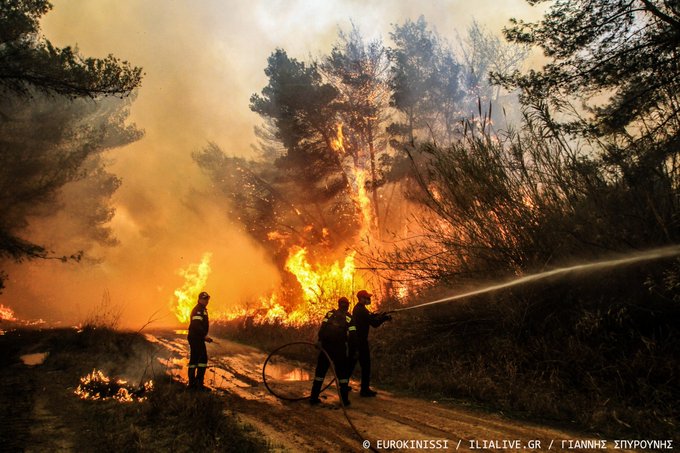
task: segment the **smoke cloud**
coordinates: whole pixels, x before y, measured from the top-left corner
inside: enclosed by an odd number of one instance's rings
[[[252,157],[253,127],[261,121],[248,108],[249,98],[268,82],[263,72],[268,55],[277,47],[285,49],[291,57],[307,60],[330,50],[340,28],[348,30],[351,19],[368,38],[387,37],[392,25],[422,15],[443,36],[452,41],[464,33],[473,18],[490,29],[500,31],[510,17],[536,19],[541,11],[528,7],[524,0],[466,2],[457,0],[422,2],[381,0],[368,2],[356,0],[318,1],[255,0],[250,2],[207,0],[201,2],[145,0],[81,2],[54,0],[54,7],[42,21],[43,33],[57,46],[76,45],[84,56],[103,57],[110,53],[145,69],[144,81],[131,110],[131,121],[146,132],[143,139],[105,154],[111,162],[107,170],[123,179],[113,201],[116,212],[110,226],[119,243],[113,247],[96,246],[87,251],[90,258],[81,263],[39,262],[13,264],[6,268],[10,277],[0,302],[13,308],[18,316],[74,323],[85,320],[100,303],[106,290],[113,304],[120,306],[124,326],[140,327],[151,317],[161,318],[156,325],[169,325],[176,322],[169,309],[174,290],[184,282],[176,271],[200,260],[204,252],[212,252],[211,269],[206,290],[212,294],[211,309],[220,311],[267,292],[279,282],[279,276],[266,253],[227,219],[226,208],[190,155],[213,141],[229,154]],[[35,219],[27,235],[41,240],[58,254],[69,254],[69,222],[52,219]]]

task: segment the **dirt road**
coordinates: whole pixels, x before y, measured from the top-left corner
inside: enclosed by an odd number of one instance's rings
[[[441,449],[465,451],[483,449],[489,451],[595,451],[590,447],[599,446],[597,437],[562,431],[524,422],[517,422],[495,414],[484,413],[453,405],[398,395],[381,390],[376,398],[360,398],[356,391],[350,393],[351,405],[346,411],[348,417],[358,429],[358,433],[353,430],[340,405],[334,385],[322,394],[323,404],[311,407],[306,400],[291,402],[281,400],[269,393],[262,381],[262,366],[268,354],[256,349],[218,338],[218,344],[209,345],[210,368],[207,374],[207,384],[224,394],[225,402],[241,420],[251,425],[268,438],[277,451],[364,451],[367,444],[375,450],[410,451]],[[267,367],[267,379],[276,390],[291,396],[309,394],[311,368],[281,359]],[[147,338],[163,345],[173,355],[166,363],[173,374],[185,380],[187,363],[186,342],[181,334],[155,334]],[[606,447],[613,448],[613,441],[608,441]]]

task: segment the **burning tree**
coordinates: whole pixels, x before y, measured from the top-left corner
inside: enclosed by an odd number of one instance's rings
[[[422,229],[410,216],[420,217],[423,208],[409,191],[420,191],[412,165],[414,153],[404,153],[404,145],[412,149],[416,141],[451,139],[457,132],[455,124],[462,116],[465,88],[461,66],[450,47],[427,27],[422,17],[417,23],[408,21],[393,32],[394,48],[386,48],[380,40],[366,42],[355,26],[348,34],[341,32],[329,55],[309,64],[290,58],[283,49],[276,49],[268,59],[265,73],[270,80],[261,92],[251,97],[250,108],[263,118],[263,126],[257,129],[260,157],[251,160],[228,156],[214,143],[193,154],[194,159],[229,201],[229,215],[269,251],[283,274],[283,284],[278,296],[266,298],[262,303],[269,314],[282,303],[290,312],[300,302],[318,312],[335,305],[338,296],[352,294],[362,286],[384,295],[404,294],[404,286],[386,284],[389,272],[367,281],[369,275],[360,273],[355,262],[374,246],[394,248],[382,241],[387,238],[398,239],[405,235],[422,233]]]

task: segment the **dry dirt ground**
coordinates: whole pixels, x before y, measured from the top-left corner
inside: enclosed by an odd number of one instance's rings
[[[376,450],[403,451],[433,450],[437,447],[445,447],[449,450],[467,451],[481,449],[488,451],[595,451],[590,449],[577,448],[598,437],[510,419],[500,415],[446,403],[403,396],[381,390],[376,398],[361,398],[356,391],[350,393],[351,405],[345,411],[341,408],[334,385],[324,392],[321,405],[312,407],[306,401],[284,401],[272,395],[263,384],[262,370],[267,354],[257,349],[218,338],[216,343],[208,346],[210,365],[207,375],[207,384],[225,399],[225,404],[243,421],[253,426],[268,439],[275,451],[309,452],[365,451],[364,444]],[[267,365],[267,381],[276,392],[292,396],[309,394],[311,368],[279,357],[271,367]],[[164,333],[153,335],[146,335],[148,339],[164,346],[172,355],[166,363],[173,374],[185,380],[187,359],[186,342],[181,333]],[[355,433],[346,416],[357,429]],[[614,447],[610,440],[607,447]]]

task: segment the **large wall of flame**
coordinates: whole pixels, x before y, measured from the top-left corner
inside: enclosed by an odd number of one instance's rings
[[[107,154],[113,161],[108,169],[124,180],[113,201],[117,211],[111,225],[120,244],[113,248],[95,247],[88,250],[88,257],[100,260],[65,264],[53,261],[15,264],[5,268],[10,276],[0,302],[13,308],[19,317],[58,320],[68,324],[83,321],[101,305],[104,292],[109,291],[111,303],[121,308],[123,325],[140,326],[152,317],[160,318],[157,324],[175,323],[169,307],[174,289],[184,283],[176,271],[200,260],[204,252],[212,252],[211,272],[206,289],[213,294],[212,309],[222,310],[272,289],[281,278],[262,249],[226,221],[224,201],[217,199],[207,180],[191,159],[191,153],[212,140],[229,153],[248,157],[255,139],[251,128],[260,121],[248,108],[249,97],[267,84],[263,70],[268,56],[276,47],[285,48],[291,56],[304,60],[329,50],[340,28],[347,29],[351,18],[369,38],[381,35],[386,40],[392,24],[424,15],[427,21],[452,42],[463,33],[473,17],[491,29],[499,30],[511,16],[535,19],[539,12],[529,8],[524,0],[467,2],[458,0],[422,2],[382,0],[366,2],[357,0],[329,1],[191,1],[99,0],[95,2],[54,0],[54,9],[46,15],[42,23],[44,34],[57,46],[76,45],[83,55],[102,57],[110,53],[143,67],[146,75],[131,112],[131,120],[147,132],[142,140]],[[26,236],[49,245],[58,254],[71,252],[78,242],[66,221],[35,218]]]

